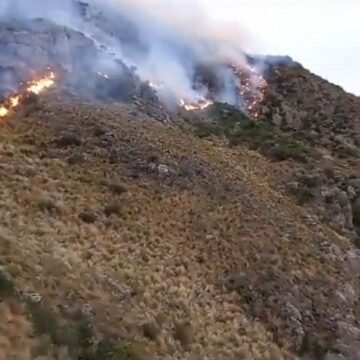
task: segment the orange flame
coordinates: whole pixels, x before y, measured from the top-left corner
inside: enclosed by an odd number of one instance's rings
[[[267,83],[264,77],[253,67],[248,64],[245,68],[240,68],[233,64],[232,63],[231,67],[234,73],[238,78],[239,82],[238,83],[239,92],[244,102],[247,111],[250,116],[256,119],[259,115],[259,108],[265,97],[266,93]]]
[[[20,96],[19,95],[17,96],[12,97],[9,99],[11,107],[13,108],[17,106],[18,106],[20,100]]]
[[[27,86],[24,91],[14,95],[8,98],[5,104],[0,105],[0,118],[7,116],[10,111],[15,108],[20,104],[22,99],[24,98],[26,94],[32,93],[38,95],[45,90],[49,88],[55,84],[55,75],[52,71],[49,74],[38,80],[34,80],[27,83]]]
[[[187,102],[183,99],[181,99],[180,102],[180,106],[184,108],[185,110],[190,111],[198,110],[202,110],[208,107],[213,104],[213,101],[206,99],[201,100],[197,102]]]
[[[6,107],[2,106],[0,106],[0,117],[3,117],[7,115],[9,111]]]
[[[55,80],[55,75],[52,71],[49,75],[39,80],[31,82],[29,85],[28,89],[27,87],[27,92],[33,93],[38,95],[39,94],[44,90],[50,87],[55,83],[54,78]]]

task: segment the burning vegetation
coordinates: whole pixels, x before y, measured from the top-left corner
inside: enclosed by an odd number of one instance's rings
[[[168,117],[175,105],[187,111],[195,111],[207,109],[215,103],[225,103],[233,106],[253,119],[257,119],[267,86],[261,71],[248,58],[244,59],[241,44],[232,43],[231,39],[218,39],[206,26],[203,30],[204,34],[199,38],[188,38],[186,29],[163,23],[150,18],[148,23],[132,16],[128,19],[131,24],[117,31],[117,22],[104,8],[74,1],[73,15],[78,18],[80,23],[84,21],[88,30],[86,34],[74,30],[67,22],[64,28],[52,22],[52,19],[22,19],[14,24],[7,22],[0,23],[0,32],[8,41],[0,46],[0,94],[9,94],[0,103],[0,117],[6,117],[14,108],[18,107],[29,94],[39,94],[55,83],[55,72],[61,79],[61,87],[65,87],[68,92],[77,96],[86,98],[127,102],[140,102],[147,112],[162,112]],[[30,72],[43,64],[50,65],[56,72],[49,70],[47,74],[30,81],[24,82]],[[123,9],[113,10],[127,19],[128,13]],[[164,31],[152,31],[152,21]],[[141,43],[142,34],[149,41],[145,44]],[[168,25],[175,31],[165,31]],[[219,51],[207,53],[213,47]],[[16,35],[21,32],[22,40]],[[109,28],[115,30],[108,34]],[[16,56],[10,55],[14,52],[16,48]]]
[[[246,71],[233,65],[231,65],[234,75],[238,78],[237,85],[238,93],[240,97],[243,104],[244,110],[253,118],[257,118],[259,114],[259,107],[264,100],[266,91],[267,83],[264,77],[251,66],[247,66]]]
[[[250,118],[257,119],[260,106],[264,99],[267,85],[266,81],[262,75],[249,65],[245,68],[231,65],[230,69],[234,77],[234,87],[236,94],[236,102],[233,106],[247,114]],[[6,117],[11,111],[19,106],[29,95],[33,94],[38,95],[55,84],[55,73],[48,67],[48,71],[42,76],[37,77],[24,83],[20,83],[20,90],[9,95],[6,99],[0,106],[0,118]],[[219,83],[215,86],[210,84],[207,79],[203,78],[201,87],[205,88],[206,95],[202,96],[199,95],[196,100],[184,97],[178,100],[178,106],[188,111],[196,111],[205,109],[217,102],[221,91],[221,79],[215,79]],[[157,95],[160,91],[166,92],[168,87],[161,81],[146,80],[145,82]],[[111,76],[103,72],[97,71],[97,75],[104,80],[113,83],[121,82],[118,76]],[[194,84],[194,89],[196,92],[196,87]]]
[[[253,67],[249,65],[245,66],[230,65],[229,67],[234,77],[234,85],[236,100],[233,105],[240,110],[244,112],[253,119],[257,118],[259,114],[259,108],[265,97],[267,85],[265,78]],[[216,75],[207,73],[205,76],[200,76],[200,87],[206,89],[207,95],[196,100],[192,100],[185,98],[180,99],[179,106],[189,111],[203,110],[217,102],[222,91],[223,91],[221,81]],[[163,82],[147,81],[147,84],[156,91],[161,91],[166,90],[166,86]],[[194,90],[196,90],[196,86],[194,86]]]
[[[23,87],[23,89],[14,94],[11,94],[0,107],[0,118],[6,117],[12,110],[20,105],[24,99],[28,98],[31,94],[37,95],[41,94],[41,93],[55,84],[55,72],[49,71],[48,73],[41,77],[27,82]]]

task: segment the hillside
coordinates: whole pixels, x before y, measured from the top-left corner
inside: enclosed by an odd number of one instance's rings
[[[242,57],[240,44],[200,23],[195,37],[183,23],[170,23],[157,10],[146,15],[140,6],[128,7],[99,2],[57,1],[40,7],[21,0],[1,11],[0,28],[0,360],[208,360],[212,359],[251,360],[360,360],[360,248],[360,99],[323,79],[287,57]]]
[[[272,81],[274,100],[267,100],[268,112],[253,126],[236,110],[219,105],[212,114],[215,122],[208,124],[179,120],[165,124],[144,114],[133,104],[85,102],[56,91],[49,92],[37,105],[26,105],[1,122],[0,141],[0,255],[2,267],[0,274],[0,359],[220,359],[356,359],[360,358],[359,297],[360,254],[357,249],[359,220],[360,172],[357,152],[343,152],[331,141],[323,143],[327,133],[333,140],[339,132],[358,151],[358,118],[354,109],[359,109],[359,100],[303,70],[292,77],[279,74]],[[307,110],[307,119],[313,117],[314,142],[309,141],[305,132],[282,125],[289,118],[281,111],[286,106],[294,111]],[[307,91],[307,99],[298,88],[300,80],[303,87],[332,88],[335,103],[325,123],[316,111],[319,101],[326,110],[330,101],[322,92]],[[344,132],[337,130],[341,113],[344,117]],[[283,122],[274,128],[267,123],[280,118]]]

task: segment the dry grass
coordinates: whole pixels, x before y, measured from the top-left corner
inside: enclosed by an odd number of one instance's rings
[[[246,309],[244,300],[237,293],[226,291],[222,281],[228,273],[255,271],[259,267],[305,274],[338,281],[348,281],[348,276],[336,261],[324,257],[317,249],[324,237],[344,249],[349,245],[328,228],[309,219],[308,211],[292,204],[290,199],[274,190],[271,184],[287,170],[286,163],[277,167],[256,153],[240,148],[230,149],[218,142],[202,140],[145,118],[139,121],[129,120],[126,107],[99,107],[87,105],[66,104],[50,99],[46,105],[26,118],[16,117],[0,126],[0,257],[24,291],[37,292],[66,314],[85,309],[92,317],[100,334],[117,338],[123,337],[155,356],[167,359],[189,359],[192,354],[226,357],[242,354],[251,359],[294,359],[285,345],[275,341],[266,321],[252,318]],[[22,334],[15,344],[4,335],[0,338],[10,350],[18,348],[18,342],[26,343],[18,359],[29,359],[32,340],[28,335],[28,323],[20,314],[14,325],[14,333]],[[147,166],[148,154],[155,154],[160,161],[173,169],[175,175],[162,175]],[[64,130],[76,133],[76,146],[60,146],[56,141]],[[94,128],[100,124],[116,136],[113,140],[101,144],[103,134],[94,135]],[[144,336],[144,324],[156,322],[156,336]],[[97,215],[94,221],[82,221],[81,215],[87,211]],[[74,151],[83,155],[82,161],[68,162]],[[4,313],[10,311],[4,304],[0,304]]]

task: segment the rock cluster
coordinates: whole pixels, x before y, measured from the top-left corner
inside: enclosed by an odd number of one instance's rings
[[[326,221],[334,225],[340,230],[351,232],[359,232],[360,180],[359,174],[351,174],[347,175],[330,168],[315,167],[310,170],[302,170],[297,173],[292,180],[285,183],[285,187],[288,192],[296,196],[299,201],[304,204],[312,204]]]
[[[334,155],[341,158],[359,157],[360,133],[360,101],[356,96],[347,93],[340,87],[332,84],[303,68],[300,64],[294,63],[290,64],[269,65],[266,76],[269,86],[263,105],[261,117],[275,124],[281,128],[307,140],[311,143],[331,150]]]

